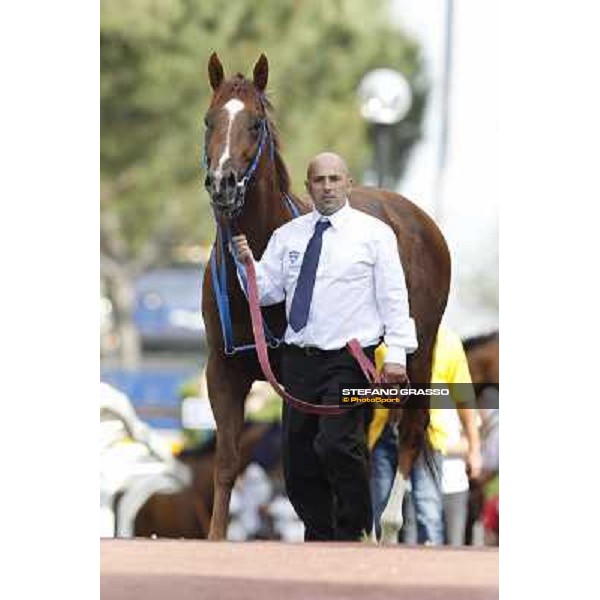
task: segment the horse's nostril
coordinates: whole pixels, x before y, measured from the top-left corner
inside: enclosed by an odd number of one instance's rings
[[[206,189],[210,189],[212,185],[212,178],[210,174],[208,174],[205,179],[204,184]]]

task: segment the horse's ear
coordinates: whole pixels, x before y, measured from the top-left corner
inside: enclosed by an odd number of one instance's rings
[[[268,75],[269,67],[267,58],[263,52],[260,56],[257,62],[254,67],[253,76],[253,82],[256,87],[260,92],[264,92],[267,85],[268,79]]]
[[[216,53],[214,51],[209,58],[208,68],[209,78],[212,89],[216,91],[219,86],[220,86],[224,79],[224,72],[222,64],[219,59]]]

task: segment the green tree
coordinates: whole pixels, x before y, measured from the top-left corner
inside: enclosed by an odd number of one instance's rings
[[[231,0],[220,8],[201,0],[102,0],[101,15],[101,263],[113,300],[130,362],[136,361],[135,332],[131,324],[132,278],[148,266],[171,260],[174,245],[212,242],[214,227],[201,171],[202,117],[211,95],[205,67],[210,53],[217,50],[229,76],[238,71],[247,74],[262,51],[270,58],[269,95],[277,110],[276,118],[295,192],[302,192],[306,162],[317,152],[327,147],[344,155],[357,178],[370,159],[367,125],[359,118],[355,90],[362,76],[371,68],[390,67],[402,71],[413,85],[417,100],[402,138],[406,148],[418,138],[423,95],[421,61],[417,44],[387,24],[387,2],[370,0],[265,0],[259,3]]]

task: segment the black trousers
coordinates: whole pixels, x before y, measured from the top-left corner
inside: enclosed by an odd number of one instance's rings
[[[305,526],[305,540],[359,540],[364,532],[370,533],[372,526],[372,514],[368,470],[368,451],[366,441],[366,422],[372,409],[366,406],[350,409],[341,415],[327,416],[309,415],[283,404],[283,461],[286,490],[292,504]],[[318,404],[338,404],[339,383],[364,385],[366,380],[358,364],[346,349],[331,352],[323,351],[308,356],[303,349],[293,346],[286,346],[283,353],[282,378],[287,391],[297,397]],[[375,346],[364,349],[367,355],[373,361]]]

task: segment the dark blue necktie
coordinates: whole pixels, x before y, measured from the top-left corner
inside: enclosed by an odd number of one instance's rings
[[[322,246],[322,237],[323,233],[332,223],[328,220],[317,222],[314,232],[306,248],[298,279],[292,303],[289,318],[289,323],[293,330],[297,332],[304,328],[307,322],[316,277],[316,273]]]

